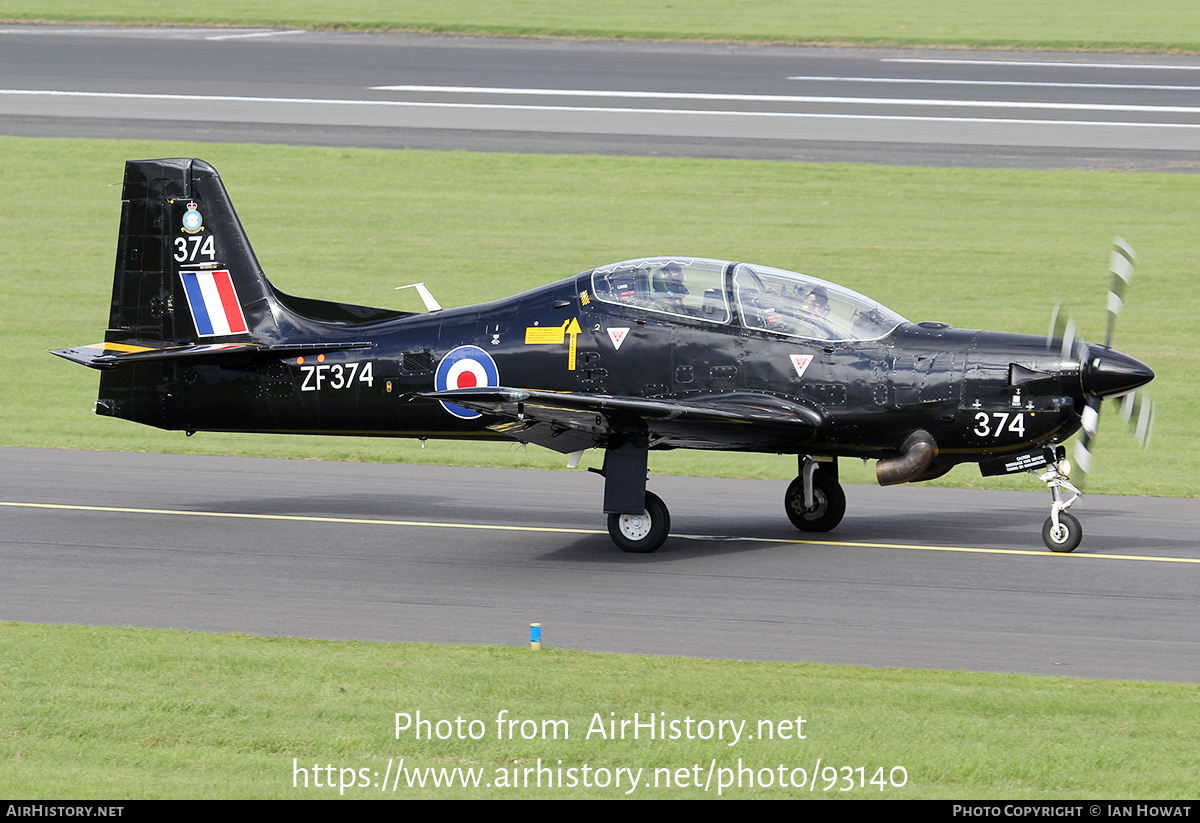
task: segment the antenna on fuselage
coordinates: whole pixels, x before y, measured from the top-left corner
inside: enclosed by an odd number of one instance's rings
[[[433,296],[423,282],[419,282],[395,288],[398,290],[409,288],[415,288],[426,307],[427,311],[431,313],[441,311],[443,308]]]

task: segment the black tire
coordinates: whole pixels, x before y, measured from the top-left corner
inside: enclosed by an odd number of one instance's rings
[[[804,505],[803,482],[801,477],[797,477],[789,486],[785,495],[785,509],[788,517],[794,526],[801,531],[820,532],[828,532],[835,528],[844,517],[846,505],[845,494],[838,481],[818,469],[813,475],[813,490],[814,508],[808,511]]]
[[[651,492],[647,492],[645,498],[645,509],[641,515],[619,514],[608,514],[608,529],[611,539],[622,551],[630,553],[651,553],[660,548],[667,538],[670,528],[670,517],[666,506],[658,496]]]
[[[1082,530],[1081,525],[1077,518],[1065,512],[1059,512],[1059,519],[1060,528],[1055,532],[1052,518],[1047,518],[1043,526],[1042,535],[1044,543],[1051,551],[1063,553],[1073,552],[1080,544],[1082,537]]]

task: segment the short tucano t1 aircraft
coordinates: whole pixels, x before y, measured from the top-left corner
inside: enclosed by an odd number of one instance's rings
[[[978,463],[985,475],[1030,471],[1049,486],[1053,500],[1042,538],[1053,551],[1073,551],[1081,540],[1080,524],[1066,509],[1078,498],[1061,442],[1084,427],[1076,461],[1085,472],[1101,399],[1127,396],[1126,419],[1134,409],[1143,440],[1152,422],[1152,407],[1131,393],[1154,378],[1150,368],[1110,347],[1113,325],[1132,266],[1132,250],[1117,242],[1108,339],[1103,347],[1076,340],[1072,328],[1044,337],[952,328],[941,322],[912,323],[862,294],[805,275],[754,264],[678,256],[657,256],[606,265],[503,300],[443,310],[422,284],[415,284],[429,311],[412,313],[289,296],[267,281],[214,167],[194,158],[127,162],[111,309],[104,343],[53,352],[102,372],[96,412],[170,430],[261,432],[427,438],[506,439],[572,454],[603,448],[604,508],[612,541],[627,552],[653,552],[669,535],[669,510],[646,486],[648,451],[679,448],[797,454],[798,475],[785,494],[785,514],[801,531],[826,532],[837,526],[846,510],[837,457],[875,459],[881,485],[933,479],[960,463]]]

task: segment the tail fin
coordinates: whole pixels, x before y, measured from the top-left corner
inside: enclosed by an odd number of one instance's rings
[[[277,340],[278,331],[272,310],[273,290],[265,278],[215,168],[198,159],[163,159],[126,162],[123,190],[123,204],[111,306],[106,342],[150,345]]]
[[[403,317],[409,313],[289,296],[273,288],[264,275],[215,168],[199,159],[160,159],[128,162],[125,169],[122,212],[108,328],[103,343],[53,351],[58,356],[102,371],[96,412],[165,428],[198,428],[190,399],[182,397],[197,380],[197,369],[239,368],[272,358],[371,348],[361,335],[365,327]],[[249,402],[247,396],[223,396],[217,405]]]

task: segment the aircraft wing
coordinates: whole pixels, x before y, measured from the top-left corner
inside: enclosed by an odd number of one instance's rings
[[[824,415],[813,407],[767,394],[751,392],[716,393],[681,399],[649,398],[558,392],[500,387],[484,387],[421,393],[422,397],[437,399],[506,419],[488,427],[522,442],[530,442],[565,453],[592,447],[602,447],[615,432],[647,432],[651,447],[666,448],[681,447],[720,450],[791,450],[811,437],[824,420]]]

